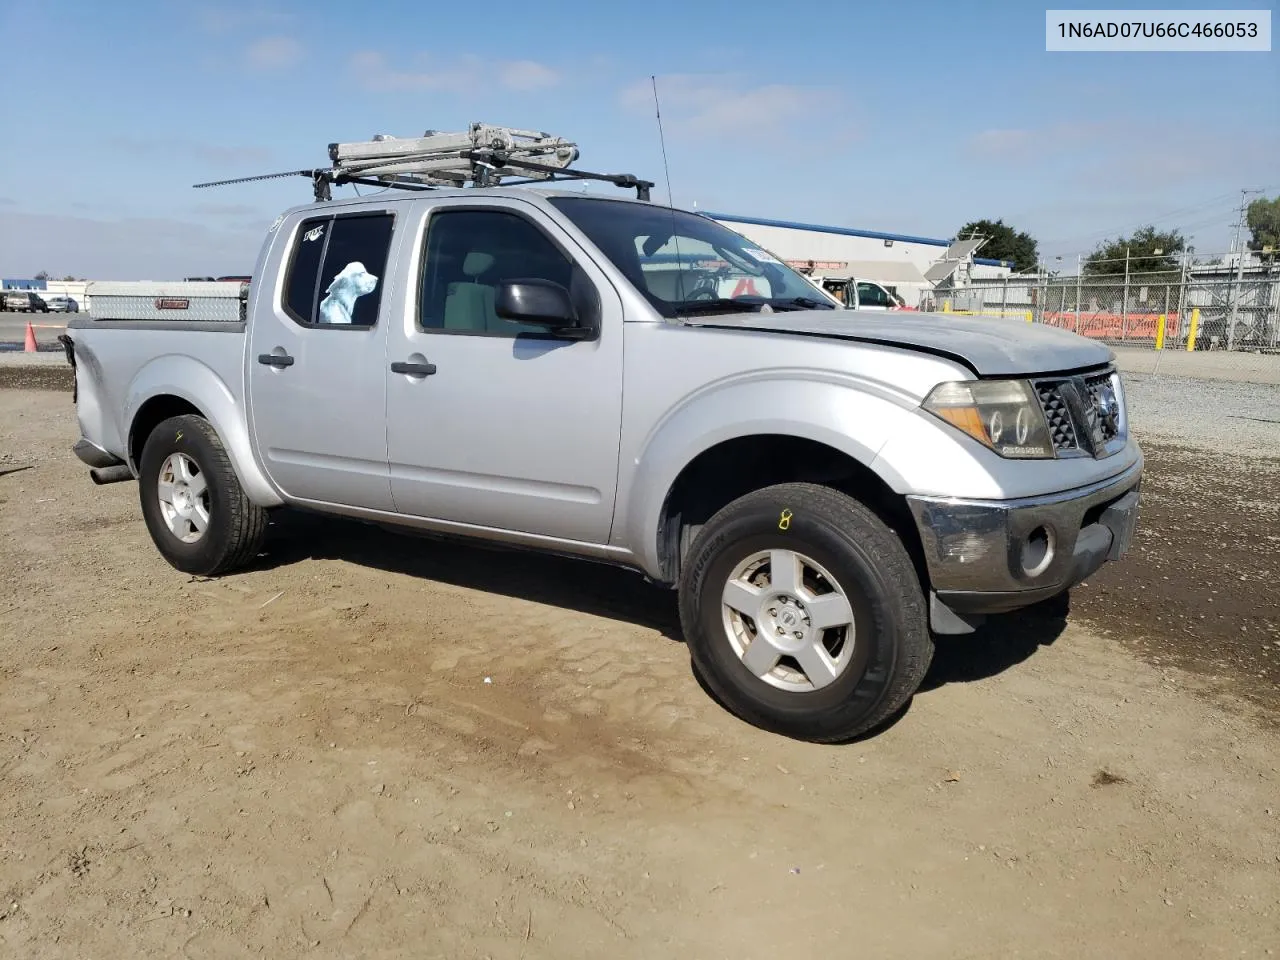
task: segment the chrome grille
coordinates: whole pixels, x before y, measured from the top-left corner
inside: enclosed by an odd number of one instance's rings
[[[1076,436],[1071,417],[1060,391],[1060,383],[1051,383],[1041,382],[1036,385],[1038,396],[1043,409],[1055,449],[1059,451],[1064,451],[1077,449]]]
[[[1106,447],[1119,436],[1120,411],[1112,410],[1113,417],[1102,416],[1104,389],[1110,386],[1113,370],[1095,374],[1034,381],[1035,388],[1058,456],[1086,456],[1101,457],[1107,454]]]

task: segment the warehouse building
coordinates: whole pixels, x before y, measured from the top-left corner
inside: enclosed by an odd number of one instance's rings
[[[703,215],[735,230],[794,267],[807,270],[811,264],[815,275],[846,276],[875,281],[903,298],[910,306],[921,306],[940,287],[964,286],[971,279],[999,278],[1012,273],[1012,263],[972,256],[981,243],[974,241],[958,241],[752,217],[702,211]]]

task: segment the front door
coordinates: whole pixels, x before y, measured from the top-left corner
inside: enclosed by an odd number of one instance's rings
[[[260,300],[250,326],[250,348],[247,356],[250,422],[258,455],[269,476],[290,499],[391,511],[393,506],[388,475],[386,437],[387,312],[393,302],[394,279],[388,276],[395,215],[388,211],[378,210],[339,215],[323,214],[300,221],[286,257],[283,293],[278,304]]]
[[[411,275],[419,278],[415,297],[409,298],[389,337],[389,358],[403,365],[389,369],[388,438],[392,490],[397,510],[410,515],[590,543],[607,543],[613,514],[622,406],[622,306],[613,287],[578,246],[552,219],[526,201],[419,201],[418,240]],[[597,323],[599,335],[583,341],[557,339],[539,327],[515,325],[494,313],[494,293],[501,280],[548,279],[569,289],[581,316]]]

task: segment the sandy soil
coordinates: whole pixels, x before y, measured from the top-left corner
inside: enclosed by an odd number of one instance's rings
[[[0,390],[0,955],[16,957],[186,957],[713,958],[866,956],[876,958],[1261,957],[1280,947],[1280,738],[1254,676],[1238,697],[1230,675],[1185,672],[1124,635],[1042,616],[1014,619],[942,646],[925,688],[893,726],[852,746],[816,748],[761,733],[733,719],[699,688],[678,638],[673,599],[628,574],[593,565],[458,547],[319,518],[282,517],[260,569],[214,582],[194,581],[164,565],[147,540],[132,483],[95,488],[68,451],[76,430],[67,393]],[[1153,536],[1178,537],[1176,518]]]

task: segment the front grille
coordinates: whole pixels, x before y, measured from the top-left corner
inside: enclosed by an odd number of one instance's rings
[[[1087,455],[1097,457],[1104,455],[1106,446],[1116,439],[1119,433],[1120,412],[1110,418],[1102,415],[1104,390],[1111,385],[1112,371],[1083,377],[1071,377],[1037,381],[1034,384],[1056,452],[1060,455]]]
[[[1070,413],[1060,390],[1060,383],[1051,383],[1041,382],[1036,385],[1039,399],[1043,409],[1055,449],[1059,451],[1077,450],[1076,436]]]

